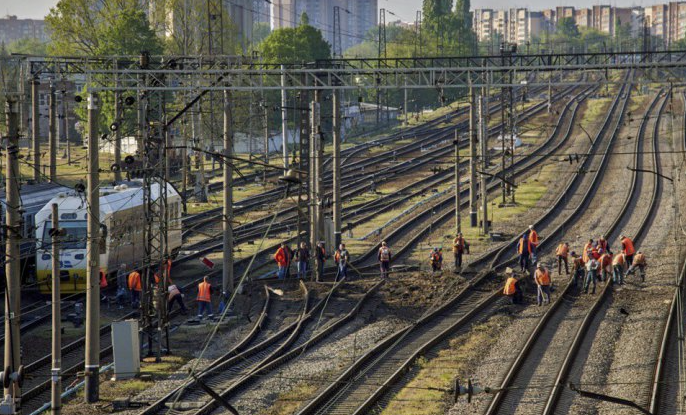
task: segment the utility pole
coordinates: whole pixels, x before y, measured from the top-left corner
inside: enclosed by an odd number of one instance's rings
[[[460,193],[460,168],[459,139],[459,135],[457,130],[455,130],[454,146],[455,158],[455,212],[456,228],[458,233],[462,232],[461,231],[461,225],[460,206],[461,202]]]
[[[32,106],[32,141],[33,160],[34,167],[33,178],[36,183],[41,182],[40,168],[41,170],[40,147],[40,119],[39,96],[39,87],[40,83],[39,79],[36,77],[31,80]]]
[[[122,179],[121,170],[122,163],[121,156],[121,128],[123,123],[123,119],[121,101],[121,93],[117,88],[114,92],[114,105],[115,121],[120,125],[113,131],[114,139],[114,164],[120,167],[114,171],[114,181],[119,183]],[[115,84],[118,89],[120,87],[119,75],[115,72]],[[116,59],[114,64],[116,72],[118,67]]]
[[[333,110],[333,153],[332,157],[333,167],[333,184],[332,182],[333,195],[332,199],[333,203],[334,244],[337,247],[341,242],[342,205],[341,190],[341,159],[340,155],[341,147],[340,101],[340,91],[336,89],[332,90]]]
[[[310,187],[309,204],[311,208],[310,215],[310,246],[315,247],[319,239],[319,212],[319,186],[318,163],[317,159],[320,141],[320,114],[319,91],[315,91],[315,100],[311,103],[310,110],[310,125],[311,129],[310,136],[310,164],[309,168],[310,174]],[[315,259],[318,270],[319,261]]]
[[[405,127],[409,126],[408,111],[408,95],[407,82],[407,78],[405,75],[404,79],[404,83],[405,87],[403,91],[404,93],[404,105],[403,109],[404,115],[404,121]]]
[[[480,185],[482,208],[482,230],[484,235],[488,235],[489,230],[488,221],[488,202],[486,172],[488,167],[487,154],[487,121],[486,117],[487,99],[484,94],[478,97],[479,117],[479,141],[481,145],[481,167],[482,171],[480,175]]]
[[[302,241],[303,225],[303,219],[306,224],[313,209],[310,203],[309,196],[312,188],[311,183],[311,170],[312,162],[309,155],[310,151],[310,133],[310,108],[309,93],[306,89],[299,92],[299,103],[300,117],[299,122],[300,126],[299,155],[298,165],[301,172],[308,171],[307,182],[305,186],[302,180],[298,188],[298,211],[297,234],[297,242],[299,247]],[[308,197],[308,203],[304,204],[303,192],[307,191]],[[300,81],[304,84],[307,82],[307,77],[303,74]],[[305,237],[305,241],[312,237],[311,233],[310,235]]]
[[[55,87],[53,83],[50,83],[49,90],[49,164],[49,179],[51,183],[55,183],[57,178],[56,170],[57,144],[57,123],[56,98]]]
[[[56,202],[51,205],[52,211],[52,290],[52,302],[51,306],[52,314],[52,367],[51,372],[52,376],[51,391],[51,411],[52,415],[59,415],[61,412],[61,395],[62,391],[61,380],[61,310],[60,283],[60,275],[59,228],[58,205]]]
[[[477,154],[478,136],[477,131],[478,127],[477,118],[477,106],[476,95],[473,87],[470,86],[469,91],[470,106],[469,115],[469,150],[470,154],[469,163],[470,185],[470,227],[478,227],[478,201],[477,172]]]
[[[233,153],[233,135],[232,126],[231,93],[227,88],[224,92],[224,132],[223,143],[224,148],[223,173],[224,188],[223,201],[223,248],[222,291],[226,299],[230,292],[233,292],[234,287],[233,252],[233,232],[232,228],[233,210],[233,174],[230,159]]]
[[[287,92],[285,88],[286,82],[285,65],[281,65],[282,74],[281,75],[281,104],[282,126],[282,149],[284,169],[289,169],[288,139],[287,132],[288,127],[287,124]]]
[[[99,219],[100,215],[99,200],[99,160],[97,126],[98,98],[96,94],[91,93],[88,99],[88,148],[87,201],[89,207],[87,218],[87,271],[86,318],[85,371],[85,402],[92,403],[99,401],[99,394],[100,316],[100,299],[99,266],[100,246],[99,242],[100,234]]]
[[[267,164],[269,163],[269,131],[268,118],[269,120],[267,104],[264,98],[264,91],[262,91],[263,122],[264,132],[264,140],[263,144],[264,154],[264,163]],[[266,185],[267,175],[267,167],[265,166],[263,170],[263,185]]]
[[[6,146],[6,226],[7,234],[5,260],[6,289],[5,310],[4,368],[10,368],[10,373],[16,372],[21,364],[20,335],[21,301],[20,294],[21,290],[20,247],[21,236],[20,229],[21,216],[19,212],[21,203],[19,192],[19,162],[18,100],[16,96],[8,96],[6,100],[6,117],[8,130]],[[19,402],[21,398],[21,390],[15,381],[10,386],[4,390],[4,395],[14,399],[14,402]]]

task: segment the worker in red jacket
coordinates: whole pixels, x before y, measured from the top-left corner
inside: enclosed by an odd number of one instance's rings
[[[278,268],[278,279],[286,279],[286,270],[290,262],[290,255],[285,243],[281,243],[281,244],[274,256],[275,261],[277,262]]]

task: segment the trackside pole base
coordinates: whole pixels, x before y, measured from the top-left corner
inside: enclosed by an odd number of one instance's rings
[[[477,227],[478,225],[478,217],[477,212],[470,212],[470,226],[473,227]]]
[[[86,401],[91,403],[93,402],[97,402],[99,398],[99,365],[93,365],[85,368],[85,387]]]

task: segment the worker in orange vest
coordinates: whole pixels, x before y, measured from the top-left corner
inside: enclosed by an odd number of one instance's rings
[[[620,285],[624,285],[624,274],[626,267],[626,260],[625,255],[622,251],[614,256],[612,264],[613,264],[613,283],[617,283]]]
[[[520,239],[518,245],[519,261],[521,273],[522,272],[528,271],[529,265],[529,261],[532,250],[532,245],[529,240],[526,232]]]
[[[600,264],[601,272],[601,281],[608,281],[612,273],[613,269],[612,265],[613,259],[611,254],[600,249],[599,250],[600,256],[598,260]]]
[[[282,243],[274,256],[275,261],[277,262],[278,268],[278,279],[286,279],[286,270],[290,262],[289,251],[286,246],[286,243]]]
[[[196,300],[198,304],[198,320],[201,320],[204,316],[207,311],[209,319],[213,318],[213,314],[211,298],[211,294],[212,288],[208,276],[204,276],[203,280],[198,286],[198,292]]]
[[[590,258],[593,247],[593,241],[594,240],[590,239],[589,240],[584,246],[582,252],[582,257],[584,264],[588,263],[588,262]]]
[[[641,251],[637,251],[630,266],[626,273],[626,277],[627,276],[634,273],[637,268],[639,271],[639,275],[643,283],[645,280],[645,268],[647,265],[646,257]]]
[[[137,270],[133,270],[128,277],[128,287],[131,292],[131,300],[133,308],[138,308],[140,301],[141,294],[142,290],[141,277],[140,273]]]
[[[531,258],[534,265],[537,261],[537,247],[539,244],[539,237],[537,233],[534,229],[533,225],[529,225],[529,235],[528,235],[531,246]]]
[[[392,253],[386,242],[382,240],[381,246],[379,249],[377,257],[380,265],[380,275],[383,280],[388,277],[390,266],[390,262],[392,258]]]
[[[623,251],[626,257],[626,262],[629,264],[633,264],[633,259],[635,252],[635,250],[633,242],[631,239],[624,235],[621,236],[622,253]]]
[[[518,304],[522,302],[522,294],[519,288],[517,279],[512,275],[510,274],[506,280],[503,292],[504,295],[509,297],[512,304]]]
[[[537,302],[540,307],[544,302],[549,305],[550,301],[550,290],[551,280],[549,271],[545,268],[543,264],[539,262],[537,268],[534,275],[534,279],[537,286]]]
[[[570,255],[573,257],[572,274],[573,282],[575,287],[579,286],[579,283],[583,284],[585,273],[585,263],[581,257],[579,257],[577,253],[573,251]]]
[[[561,274],[561,268],[563,263],[564,263],[566,275],[569,275],[568,261],[568,257],[569,247],[568,243],[564,242],[559,245],[556,250],[556,254],[558,259],[558,274],[562,275]]]
[[[463,233],[458,233],[456,237],[453,242],[453,250],[455,262],[455,272],[457,272],[461,269],[466,246],[466,242],[462,234]]]

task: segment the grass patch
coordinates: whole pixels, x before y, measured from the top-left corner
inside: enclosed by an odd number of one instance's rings
[[[449,393],[443,391],[451,389],[454,378],[466,379],[470,375],[472,368],[497,342],[499,333],[509,324],[511,317],[497,314],[484,323],[473,327],[466,335],[452,339],[449,343],[449,347],[439,352],[437,357],[429,360],[420,357],[415,364],[419,372],[404,388],[400,390],[381,414],[386,415],[436,415],[446,413],[449,403]]]
[[[260,412],[260,415],[287,415],[295,413],[301,404],[303,402],[313,396],[320,385],[314,382],[301,382],[292,389],[287,392],[280,394],[272,406],[266,410]]]

